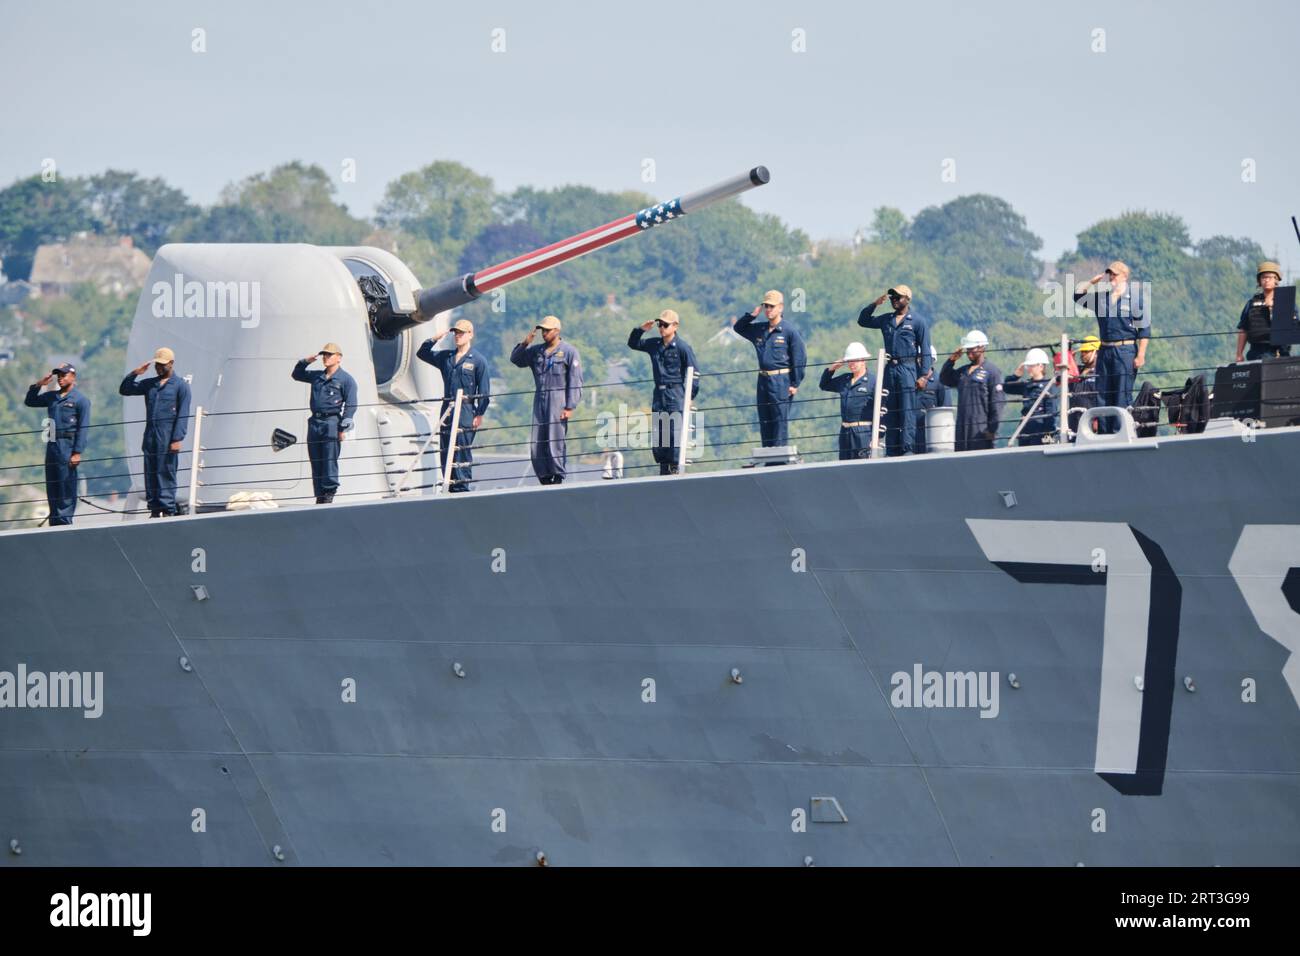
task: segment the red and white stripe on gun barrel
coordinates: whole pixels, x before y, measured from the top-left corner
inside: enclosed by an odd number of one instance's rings
[[[419,293],[419,311],[426,319],[437,313],[466,303],[483,294],[619,241],[769,182],[771,176],[765,166],[756,166],[750,170],[707,188],[629,214],[604,225],[593,228]]]

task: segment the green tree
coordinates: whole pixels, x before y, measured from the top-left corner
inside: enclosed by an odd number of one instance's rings
[[[1259,263],[1265,259],[1265,253],[1258,243],[1249,239],[1220,235],[1216,235],[1196,243],[1194,247],[1197,258],[1204,260],[1224,259],[1229,261],[1238,272],[1253,278]]]
[[[11,280],[25,279],[29,277],[36,249],[42,244],[64,240],[78,232],[93,229],[94,224],[86,205],[86,185],[83,180],[74,178],[45,182],[37,175],[16,182],[0,192],[0,257],[3,261],[5,274]]]
[[[379,225],[430,241],[445,261],[456,262],[467,243],[495,220],[494,208],[496,196],[491,178],[476,173],[458,162],[436,161],[414,172],[408,173],[389,183],[377,210],[376,219]]]
[[[183,229],[184,240],[192,242],[303,242],[327,245],[359,243],[371,230],[369,223],[350,216],[345,206],[334,200],[335,186],[327,173],[320,167],[295,161],[247,178],[224,189],[219,203]]]
[[[900,243],[905,240],[909,226],[908,218],[899,210],[893,207],[886,207],[882,206],[874,210],[872,222],[868,232],[872,241],[879,243]]]
[[[1029,230],[1023,217],[1005,200],[986,194],[962,196],[939,207],[927,207],[916,216],[907,232],[910,241],[941,256],[957,260],[978,277],[1010,276],[1032,281],[1041,273],[1041,263],[1035,255],[1042,246],[1042,240]]]
[[[1132,211],[1115,218],[1102,220],[1078,234],[1077,257],[1107,262],[1117,259],[1124,261],[1133,271],[1134,279],[1153,279],[1177,276],[1186,263],[1192,244],[1185,222],[1174,214]]]
[[[169,238],[178,225],[198,215],[198,209],[189,203],[184,193],[168,184],[160,178],[144,179],[132,172],[109,170],[86,180],[85,202],[99,232],[104,234],[130,236],[136,245],[151,256]]]

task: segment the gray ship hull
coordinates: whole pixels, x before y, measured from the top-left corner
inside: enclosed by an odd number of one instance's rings
[[[1253,440],[1211,435],[1080,451],[1030,449],[636,480],[0,535],[1,670],[103,672],[101,716],[67,706],[0,709],[0,838],[20,841],[3,865],[386,864],[549,864],[846,865],[1224,865],[1300,863],[1300,732],[1296,664],[1300,521],[1300,429],[1280,429]]]

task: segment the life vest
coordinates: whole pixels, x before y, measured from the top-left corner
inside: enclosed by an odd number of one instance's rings
[[[1264,304],[1263,296],[1257,295],[1252,298],[1247,311],[1246,331],[1248,342],[1253,345],[1264,344],[1270,344],[1271,328],[1271,308]]]

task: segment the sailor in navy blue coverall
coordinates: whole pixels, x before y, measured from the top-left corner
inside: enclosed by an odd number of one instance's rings
[[[440,412],[440,457],[444,475],[447,467],[448,452],[452,448],[451,427],[451,411],[454,407],[456,392],[462,390],[464,395],[457,425],[454,461],[448,491],[455,493],[469,491],[472,474],[472,443],[490,402],[490,376],[486,359],[472,347],[474,328],[470,320],[460,319],[451,328],[456,348],[437,350],[433,339],[426,340],[417,351],[417,358],[435,367],[441,373],[444,385],[442,406]]]
[[[311,392],[307,447],[312,470],[313,486],[317,504],[327,504],[332,502],[339,486],[338,460],[342,442],[353,427],[357,403],[357,386],[354,378],[341,367],[341,347],[333,342],[326,344],[320,351],[298,361],[290,375],[294,380],[310,384]],[[308,370],[308,366],[319,356],[324,366],[322,370]]]
[[[557,316],[548,315],[512,350],[509,361],[517,367],[531,369],[534,377],[535,389],[530,437],[530,456],[534,474],[542,485],[562,484],[567,472],[567,425],[573,411],[581,401],[583,378],[581,358],[577,348],[561,340],[562,325]],[[533,346],[532,342],[538,330],[542,332],[543,342]]]
[[[91,412],[91,401],[76,388],[76,369],[66,363],[30,386],[25,399],[25,406],[49,409],[46,430],[45,477],[50,526],[70,525],[75,514],[76,502],[77,469],[86,444]],[[57,375],[58,390],[40,391]]]
[[[918,393],[926,388],[933,370],[928,325],[924,319],[910,312],[911,291],[907,285],[897,285],[864,308],[858,318],[859,327],[880,329],[889,359],[886,367],[884,387],[889,391],[885,401],[888,411],[885,417],[887,455],[894,456],[915,454],[916,449],[916,412],[919,405]],[[894,311],[878,316],[874,315],[875,310],[888,297]]]
[[[1021,417],[1026,419],[1018,439],[1019,446],[1042,445],[1056,430],[1058,425],[1057,416],[1057,400],[1058,388],[1048,370],[1049,357],[1042,349],[1031,349],[1026,357],[1026,361],[1015,370],[1015,374],[1006,377],[1003,383],[1005,394],[1022,396]],[[1045,391],[1046,393],[1039,402],[1039,395]],[[1028,377],[1022,377],[1027,371]]]
[[[658,319],[634,328],[628,337],[628,348],[646,353],[651,361],[655,388],[652,402],[654,442],[653,455],[660,468],[660,475],[677,474],[681,439],[680,432],[685,406],[685,375],[688,368],[696,370],[690,399],[695,400],[699,389],[699,366],[692,348],[677,333],[680,320],[675,310],[662,310]],[[660,338],[643,340],[644,333],[657,324],[660,331]]]
[[[999,429],[1004,403],[1004,396],[1001,371],[985,358],[986,344],[972,344],[964,349],[955,350],[940,369],[940,378],[944,386],[957,390],[957,409],[955,435],[955,452],[992,449]],[[958,370],[954,365],[964,350],[969,363]]]
[[[788,424],[792,402],[805,374],[806,350],[799,331],[783,321],[783,294],[771,289],[764,296],[761,304],[734,321],[733,330],[755,346],[759,367],[756,387],[756,402],[760,428],[762,447],[778,447],[788,445]],[[761,310],[766,314],[766,323],[755,322]]]
[[[874,380],[867,371],[866,349],[855,343],[861,351],[860,359],[851,345],[844,360],[837,361],[823,371],[818,385],[821,390],[838,394],[840,398],[841,422],[838,441],[840,461],[869,457],[874,406]],[[835,376],[836,371],[847,363],[849,372]]]
[[[190,385],[174,373],[174,354],[170,348],[162,347],[156,351],[153,361],[156,376],[136,382],[137,377],[145,372],[151,363],[146,362],[127,374],[120,384],[119,394],[123,396],[143,396],[145,405],[146,417],[142,443],[143,467],[146,501],[152,518],[177,514],[176,492],[179,451],[188,431],[191,395]]]
[[[1130,283],[1128,266],[1116,260],[1101,274],[1095,276],[1074,293],[1075,302],[1085,305],[1095,314],[1101,343],[1097,387],[1100,405],[1128,408],[1132,405],[1134,384],[1137,371],[1145,362],[1145,354],[1151,331],[1148,301],[1140,283]],[[1098,421],[1100,433],[1111,433],[1118,430],[1118,422],[1111,417]],[[1104,279],[1106,288],[1097,287]]]

